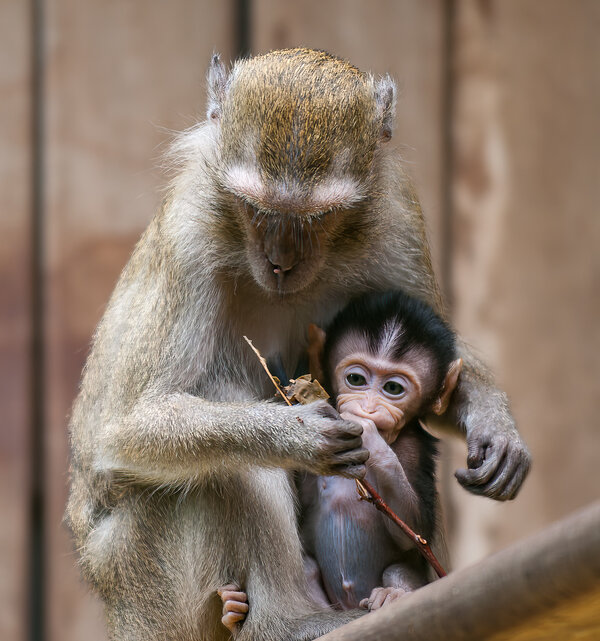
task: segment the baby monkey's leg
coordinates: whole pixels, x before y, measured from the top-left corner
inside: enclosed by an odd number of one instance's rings
[[[231,632],[234,636],[239,630],[249,608],[247,601],[247,594],[240,590],[239,586],[232,584],[228,584],[218,589],[217,592],[223,603],[223,615],[221,621]]]

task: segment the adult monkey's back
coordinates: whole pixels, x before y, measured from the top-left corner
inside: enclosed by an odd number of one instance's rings
[[[395,88],[389,77],[376,81],[347,63],[324,53],[300,49],[272,53],[237,63],[229,76],[216,56],[209,72],[208,121],[182,136],[175,150],[182,167],[162,207],[141,239],[123,273],[97,331],[72,416],[72,486],[67,515],[81,553],[83,574],[105,601],[112,640],[210,640],[226,638],[215,589],[231,581],[245,587],[252,607],[239,638],[258,640],[312,639],[358,614],[319,611],[307,601],[291,491],[286,470],[303,468],[319,474],[363,475],[366,456],[360,441],[360,428],[343,420],[325,403],[296,409],[265,402],[273,391],[242,335],[249,335],[262,353],[293,372],[304,350],[308,323],[326,324],[349,297],[366,290],[401,288],[441,308],[420,211],[398,162],[384,144],[391,134]],[[504,500],[515,495],[529,467],[529,456],[516,431],[503,394],[492,386],[488,372],[464,349],[465,366],[452,410],[467,436],[470,469],[461,471],[459,480],[472,491]]]

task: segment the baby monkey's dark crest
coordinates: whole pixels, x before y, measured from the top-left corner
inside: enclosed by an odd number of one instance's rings
[[[305,49],[290,49],[236,62],[229,76],[217,55],[213,59],[208,75],[208,118],[218,129],[220,180],[224,194],[235,195],[245,231],[247,255],[255,280],[264,290],[287,294],[303,290],[318,276],[327,259],[327,239],[336,233],[348,243],[355,242],[357,251],[370,215],[363,206],[374,188],[377,151],[381,142],[391,137],[395,100],[395,85],[389,77],[376,80],[347,62],[324,52]],[[348,229],[355,229],[354,240]]]
[[[323,349],[323,365],[326,384],[330,385],[333,355],[341,339],[352,333],[361,338],[372,356],[383,356],[395,361],[402,361],[408,354],[428,356],[427,361],[434,370],[429,374],[433,384],[428,392],[431,397],[441,392],[446,374],[456,358],[455,334],[449,325],[427,304],[401,291],[390,291],[383,293],[374,293],[356,298],[337,315],[329,326]]]

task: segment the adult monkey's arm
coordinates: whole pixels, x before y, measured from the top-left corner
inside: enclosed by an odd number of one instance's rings
[[[489,371],[459,336],[458,343],[459,356],[463,359],[463,369],[445,419],[465,436],[468,450],[467,468],[457,470],[456,477],[463,487],[473,493],[499,500],[508,500],[516,496],[530,468],[531,456],[516,427],[505,393],[497,388]],[[388,199],[380,205],[394,213],[385,217],[393,225],[386,236],[385,246],[374,252],[384,256],[388,263],[385,267],[387,278],[386,286],[399,287],[429,303],[441,314],[445,313],[441,295],[434,275],[424,221],[418,200],[407,178],[398,169],[398,160],[387,165],[395,170],[386,174]]]

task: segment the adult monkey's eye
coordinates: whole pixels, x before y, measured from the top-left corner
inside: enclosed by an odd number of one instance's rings
[[[392,396],[399,396],[405,393],[406,389],[400,382],[391,380],[384,383],[383,389],[386,393]]]
[[[259,226],[263,219],[264,219],[265,213],[253,205],[252,205],[246,201],[243,201],[243,206],[245,210],[253,225]]]
[[[356,373],[350,373],[346,375],[346,380],[348,384],[354,387],[363,386],[366,384],[366,379],[363,375]]]

